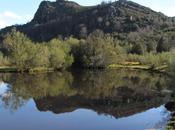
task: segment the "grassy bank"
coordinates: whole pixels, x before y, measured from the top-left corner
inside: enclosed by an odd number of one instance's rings
[[[166,69],[168,66],[166,64],[157,66],[147,65],[143,65],[138,62],[126,62],[122,64],[115,64],[109,65],[109,67],[107,68],[112,69],[122,68],[135,69],[146,70],[159,71],[163,71],[161,72],[166,71]]]
[[[51,72],[56,71],[52,68],[42,68],[44,67],[29,69],[23,70],[19,70],[19,69],[15,67],[5,66],[1,66],[0,69],[0,73],[40,73]]]
[[[105,69],[132,69],[147,70],[155,72],[155,71],[160,72],[165,72],[167,67],[169,66],[165,65],[161,65],[156,67],[154,67],[150,65],[143,65],[138,62],[126,62],[122,64],[114,64],[110,65]],[[51,72],[57,71],[59,70],[55,70],[54,68],[47,68],[41,67],[35,68],[24,70],[19,70],[19,69],[15,67],[5,66],[1,66],[0,69],[0,73],[10,73],[8,72],[15,73],[40,73]]]
[[[0,71],[1,73],[10,72],[19,72],[17,68],[13,67],[3,66],[0,67]]]

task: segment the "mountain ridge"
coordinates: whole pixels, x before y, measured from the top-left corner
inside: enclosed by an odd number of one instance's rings
[[[18,30],[24,33],[32,39],[36,41],[47,41],[55,37],[67,37],[72,36],[78,38],[84,38],[94,31],[98,29],[102,30],[105,33],[110,33],[108,34],[117,33],[126,33],[133,32],[147,28],[150,30],[157,31],[166,29],[175,25],[175,21],[173,17],[169,17],[163,14],[164,13],[157,12],[147,7],[141,5],[134,2],[125,0],[121,0],[113,2],[105,3],[104,2],[96,6],[81,6],[75,2],[62,0],[58,0],[54,2],[46,1],[42,1],[33,19],[29,23],[22,25],[8,27],[0,31],[1,36],[7,32],[14,27]]]

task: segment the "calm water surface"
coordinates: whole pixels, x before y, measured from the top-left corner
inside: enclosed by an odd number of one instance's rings
[[[167,77],[160,74],[152,74],[147,72],[122,70],[111,70],[109,71],[84,71],[67,72],[32,75],[33,74],[0,74],[0,130],[75,130],[142,130],[153,129],[162,130],[166,129],[166,125],[172,114],[163,106],[170,98],[171,92],[173,91],[170,83],[173,82]]]

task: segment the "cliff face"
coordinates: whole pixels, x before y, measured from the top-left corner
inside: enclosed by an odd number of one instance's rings
[[[160,13],[154,11],[146,7],[140,5],[131,1],[121,0],[111,3],[103,3],[100,5],[87,7],[85,6],[81,6],[74,2],[66,1],[62,0],[58,0],[55,2],[43,1],[40,5],[32,21],[31,22],[21,26],[17,26],[16,28],[21,31],[25,33],[29,36],[34,40],[41,41],[49,40],[55,37],[60,35],[64,37],[70,36],[72,35],[78,38],[85,37],[90,33],[97,29],[101,29],[106,33],[126,33],[136,31],[140,29],[147,28],[154,30],[160,30],[165,28],[170,27],[174,24],[173,18],[170,18]],[[0,32],[7,32],[10,28],[6,28]]]
[[[76,13],[77,11],[81,9],[81,6],[76,3],[72,2],[62,1],[51,2],[47,1],[43,1],[40,5],[39,8],[36,13],[33,20],[32,21],[33,23],[38,24],[42,24],[46,23],[50,22],[49,23],[56,20],[57,22],[58,20],[58,22],[63,20],[67,18],[65,17],[69,17]]]

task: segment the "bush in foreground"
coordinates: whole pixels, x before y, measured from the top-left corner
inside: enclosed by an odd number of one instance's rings
[[[3,49],[4,49],[6,53],[4,54],[10,59],[11,65],[15,66],[20,70],[25,70],[33,68],[41,68],[39,67],[46,68],[51,68],[60,69],[68,67],[73,63],[73,58],[70,53],[70,48],[67,44],[63,44],[63,42],[57,39],[54,39],[46,43],[36,43],[32,42],[29,38],[22,33],[19,32],[15,30],[12,30],[12,32],[6,35],[3,41]]]

